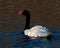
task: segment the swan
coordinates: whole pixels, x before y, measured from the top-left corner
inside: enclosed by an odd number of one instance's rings
[[[36,25],[31,28],[30,27],[30,14],[28,10],[19,10],[19,14],[22,15],[26,16],[26,21],[24,31],[24,35],[25,35],[32,39],[41,38],[42,37],[48,39],[46,40],[51,40],[52,36],[52,33],[49,32],[48,28],[44,27],[46,26]]]

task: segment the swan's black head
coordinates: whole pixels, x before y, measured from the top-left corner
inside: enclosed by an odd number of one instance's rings
[[[19,13],[21,15],[30,16],[30,14],[28,10],[20,10]]]

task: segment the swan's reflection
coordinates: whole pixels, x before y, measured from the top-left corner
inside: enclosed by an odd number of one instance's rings
[[[26,43],[28,44],[24,44],[26,48],[50,48],[50,41],[47,40],[43,38],[40,38],[36,39],[30,40]]]
[[[43,38],[39,39],[36,39],[32,41],[32,48],[48,48],[49,46],[49,41],[45,39],[41,39]]]

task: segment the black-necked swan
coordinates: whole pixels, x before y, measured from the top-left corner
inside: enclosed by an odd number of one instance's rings
[[[34,27],[30,28],[30,14],[28,10],[19,10],[19,14],[21,15],[25,15],[26,17],[26,21],[24,31],[24,35],[26,35],[32,39],[35,39],[39,37],[40,38],[41,37],[45,38],[49,40],[52,38],[52,35],[46,27],[40,25],[32,26]]]

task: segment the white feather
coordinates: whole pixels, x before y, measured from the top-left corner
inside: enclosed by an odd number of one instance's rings
[[[24,32],[24,34],[28,36],[33,38],[34,36],[34,38],[41,37],[45,37],[49,35],[50,34],[51,34],[47,28],[39,25],[37,25],[35,26],[30,29],[26,29]]]

